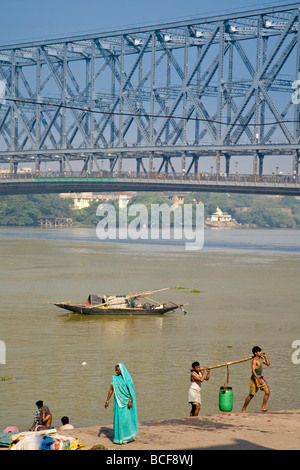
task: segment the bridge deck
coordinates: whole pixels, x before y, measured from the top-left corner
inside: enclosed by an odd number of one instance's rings
[[[132,175],[124,174],[104,177],[99,175],[92,175],[87,176],[71,174],[40,175],[27,174],[21,175],[8,175],[0,178],[0,195],[21,194],[61,193],[76,192],[121,192],[126,191],[149,192],[162,192],[167,191],[176,192],[221,192],[300,196],[300,176],[266,176],[258,177],[254,175],[239,175],[224,177],[217,175],[184,176],[180,174],[164,175]]]

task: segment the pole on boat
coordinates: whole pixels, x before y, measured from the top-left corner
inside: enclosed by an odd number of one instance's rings
[[[170,289],[168,288],[163,288],[161,289],[152,291],[148,291],[134,294],[130,293],[130,295],[124,296],[123,300],[124,299],[134,298],[133,299],[140,297],[145,297],[145,295],[149,295],[153,293],[159,292]],[[110,306],[118,303],[120,299],[116,298],[102,304],[100,304],[100,308],[104,307],[102,306],[110,305]]]

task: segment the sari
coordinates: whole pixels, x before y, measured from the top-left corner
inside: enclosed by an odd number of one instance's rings
[[[121,375],[114,375],[111,382],[114,392],[114,434],[113,439],[115,444],[122,444],[131,441],[138,432],[138,424],[136,400],[134,384],[132,379],[126,368],[123,364],[119,363],[118,365],[121,371]],[[128,403],[131,395],[132,399],[132,404],[131,408],[128,408]]]

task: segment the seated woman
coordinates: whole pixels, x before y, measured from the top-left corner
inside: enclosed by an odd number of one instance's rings
[[[46,429],[50,427],[51,427],[52,421],[52,414],[51,414],[49,409],[47,406],[43,405],[43,401],[36,401],[36,405],[38,409],[35,414],[35,418],[33,423],[31,427],[29,429],[30,431],[34,430],[34,431]]]

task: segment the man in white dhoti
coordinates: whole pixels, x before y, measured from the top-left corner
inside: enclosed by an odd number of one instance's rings
[[[191,413],[190,411],[190,416],[198,416],[201,406],[201,385],[204,380],[208,381],[210,377],[210,371],[203,367],[203,372],[200,371],[200,366],[199,362],[193,362],[192,366],[190,379],[191,381],[189,390],[188,395],[188,401],[192,406]]]

